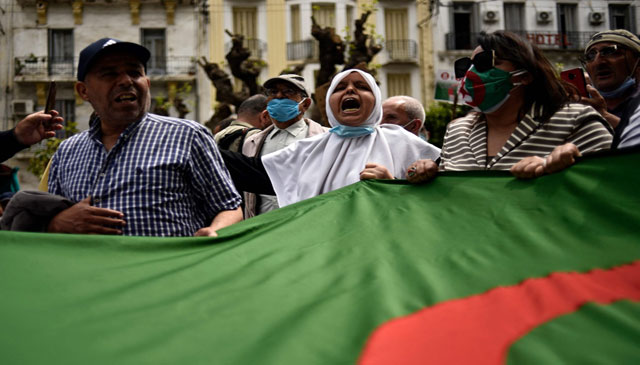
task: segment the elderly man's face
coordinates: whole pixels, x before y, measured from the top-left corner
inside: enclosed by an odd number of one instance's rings
[[[150,82],[145,74],[144,67],[136,57],[125,53],[116,52],[105,55],[95,62],[87,74],[84,81],[77,84],[76,89],[82,98],[90,102],[96,112],[100,117],[102,122],[122,125],[132,123],[141,119],[148,110],[150,105]]]
[[[304,97],[299,90],[292,85],[288,83],[283,81],[274,83],[270,88],[266,90],[267,98],[267,103],[274,99],[278,99],[287,98],[298,102],[302,101]]]
[[[618,44],[611,42],[604,42],[595,44],[587,52],[595,55],[594,59],[590,61],[586,61],[586,69],[595,87],[600,90],[605,91],[612,91],[622,84],[627,77],[631,74],[634,65],[637,59],[631,51]],[[603,56],[600,52],[606,49],[610,50],[613,45],[617,46],[617,50],[610,54]]]
[[[410,122],[409,118],[405,111],[404,105],[405,101],[401,99],[391,98],[383,102],[382,106],[383,112],[383,116],[380,124],[397,124],[395,125],[403,126],[409,122]]]
[[[420,128],[422,125],[421,121],[418,119],[411,120],[405,110],[405,105],[407,101],[398,97],[391,97],[382,103],[383,114],[381,124],[395,124],[418,136]]]
[[[281,82],[277,82],[271,85],[271,87],[266,90],[267,104],[274,99],[290,99],[300,104],[298,106],[299,114],[290,120],[284,122],[280,121],[277,121],[267,113],[267,115],[272,122],[280,128],[284,129],[301,119],[311,103],[310,99],[306,98],[300,90],[288,82],[283,81]],[[305,98],[306,100],[302,102]]]

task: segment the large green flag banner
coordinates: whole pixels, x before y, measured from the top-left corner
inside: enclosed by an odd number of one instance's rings
[[[532,180],[518,180],[502,172],[443,173],[431,183],[415,186],[399,181],[364,181],[222,229],[218,238],[161,238],[64,235],[0,232],[0,363],[9,364],[477,364],[637,363],[640,359],[640,153],[588,157],[566,171]]]

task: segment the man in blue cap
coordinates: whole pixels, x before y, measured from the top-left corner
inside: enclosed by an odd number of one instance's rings
[[[63,143],[52,159],[48,188],[50,193],[63,196],[78,203],[54,217],[49,225],[49,232],[64,232],[160,236],[217,235],[216,230],[242,220],[241,199],[234,187],[211,135],[206,128],[196,122],[150,114],[150,81],[144,72],[151,53],[141,45],[104,37],[89,45],[80,53],[76,89],[79,96],[91,104],[97,116],[90,121],[89,129],[70,138]]]

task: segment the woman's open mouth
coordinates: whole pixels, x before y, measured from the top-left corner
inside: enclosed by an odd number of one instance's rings
[[[344,98],[341,104],[341,109],[343,113],[353,113],[357,112],[360,108],[360,102],[354,98]]]

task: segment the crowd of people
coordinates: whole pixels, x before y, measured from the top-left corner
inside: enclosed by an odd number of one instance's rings
[[[510,32],[502,31],[481,35],[471,55],[455,61],[456,77],[461,78],[460,93],[472,111],[448,124],[442,150],[428,142],[428,132],[424,130],[425,107],[412,96],[395,96],[384,100],[374,77],[360,69],[349,69],[334,75],[324,101],[330,129],[303,116],[313,101],[300,75],[286,74],[268,79],[263,85],[266,94],[251,96],[240,105],[233,121],[214,136],[198,122],[150,114],[150,82],[145,73],[150,54],[146,47],[105,37],[89,45],[80,54],[75,92],[95,109],[88,129],[64,141],[53,157],[45,175],[48,193],[18,192],[10,202],[0,223],[3,229],[51,232],[167,236],[216,236],[219,229],[251,217],[367,179],[406,179],[413,184],[432,180],[441,171],[488,170],[510,170],[516,178],[534,178],[570,167],[581,154],[613,148],[625,148],[640,144],[640,87],[637,83],[640,54],[640,39],[623,29],[596,33],[586,46],[582,59],[590,83],[587,96],[581,96],[557,77],[554,67],[536,46]],[[2,161],[18,151],[51,136],[62,127],[63,118],[56,112],[33,114],[18,123],[14,129],[0,134]]]

